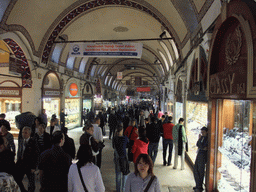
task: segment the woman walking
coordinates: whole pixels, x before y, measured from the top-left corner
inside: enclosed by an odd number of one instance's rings
[[[129,169],[129,165],[128,160],[126,154],[126,147],[128,142],[128,138],[127,137],[123,135],[123,126],[121,125],[120,124],[117,128],[117,130],[115,135],[113,139],[114,157],[115,166],[116,178],[116,191],[119,192],[124,191],[126,179],[127,179],[127,175],[130,173]]]
[[[145,154],[140,154],[137,159],[135,165],[135,172],[128,175],[128,176],[125,187],[125,192],[161,192],[160,185],[158,178],[154,175],[153,170],[153,163],[149,155]]]

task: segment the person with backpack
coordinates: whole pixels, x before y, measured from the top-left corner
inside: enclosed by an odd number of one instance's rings
[[[179,123],[173,127],[173,134],[172,132],[173,137],[173,141],[175,149],[175,152],[174,165],[173,169],[177,169],[178,163],[178,157],[181,156],[181,170],[184,170],[185,164],[185,150],[187,139],[187,138],[184,126],[184,120],[185,119],[181,118],[179,119]]]

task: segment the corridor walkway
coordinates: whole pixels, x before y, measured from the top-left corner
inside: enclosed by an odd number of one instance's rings
[[[170,167],[162,165],[162,140],[160,140],[159,145],[159,149],[157,157],[154,168],[155,175],[159,178],[162,188],[162,192],[192,192],[192,189],[195,184],[194,181],[193,174],[190,168],[186,165],[184,170],[178,169],[174,170],[171,165]],[[111,192],[115,191],[115,172],[113,158],[113,153],[114,151],[112,147],[112,140],[108,140],[108,129],[107,132],[107,136],[104,137],[106,147],[103,149],[102,166],[101,170],[104,183],[106,188],[106,192]],[[70,130],[68,134],[71,137],[75,140],[76,148],[77,150],[79,146],[79,138],[82,133],[82,128],[75,128],[77,129]],[[132,162],[130,166],[132,172],[134,169],[134,165]]]
[[[193,174],[190,168],[185,164],[185,170],[176,169],[175,171],[171,166],[162,166],[162,142],[160,139],[158,155],[155,163],[154,170],[155,175],[159,178],[161,186],[161,192],[192,192],[192,189],[195,184],[194,181]],[[113,153],[114,151],[112,147],[112,140],[108,140],[108,135],[109,131],[107,129],[107,136],[104,137],[105,144],[105,148],[103,149],[102,166],[101,171],[105,187],[107,192],[115,192],[115,172],[113,158]],[[72,130],[69,130],[68,135],[74,139],[77,151],[79,147],[79,139],[82,134],[82,127],[79,128],[76,128]],[[40,186],[38,178],[36,181],[36,192],[39,192],[39,188]],[[133,163],[130,164],[131,172],[134,171],[134,165]],[[25,180],[27,187],[27,179],[23,179]],[[15,142],[17,147],[17,139]]]

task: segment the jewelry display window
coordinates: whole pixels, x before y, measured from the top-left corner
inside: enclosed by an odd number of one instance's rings
[[[250,181],[251,173],[250,175],[251,159],[252,133],[252,105],[251,101],[243,100],[231,100],[226,99],[222,100],[218,100],[216,115],[218,118],[216,122],[217,126],[216,131],[218,148],[216,165],[217,167],[216,180],[217,178],[217,187],[219,192],[227,192],[225,191],[234,192],[238,191],[241,192],[246,192],[250,191]]]
[[[75,98],[71,98],[69,99],[65,99],[65,111],[67,115],[65,118],[65,123],[67,128],[73,128],[79,125],[80,119],[79,121],[80,113],[80,99]]]

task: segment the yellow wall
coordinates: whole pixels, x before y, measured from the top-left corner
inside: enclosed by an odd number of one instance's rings
[[[9,52],[10,52],[7,47],[3,41],[0,41],[0,63],[9,63]]]

